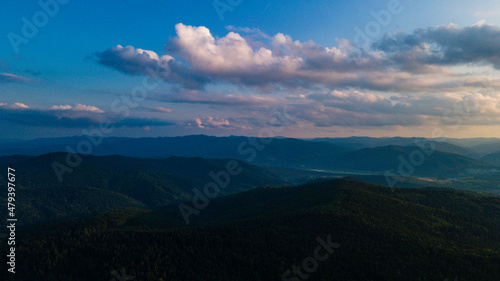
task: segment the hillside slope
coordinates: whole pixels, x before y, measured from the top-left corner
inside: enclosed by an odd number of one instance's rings
[[[188,226],[184,225],[176,205],[155,211],[128,209],[101,214],[91,218],[70,221],[35,229],[37,233],[23,238],[23,243],[19,248],[19,258],[24,261],[19,268],[19,280],[110,280],[112,269],[122,269],[139,280],[221,280],[302,280],[291,272],[294,265],[309,266],[303,261],[312,256],[321,241],[334,243],[328,256],[317,263],[313,270],[301,271],[310,280],[394,280],[424,281],[449,279],[494,281],[500,275],[500,198],[476,197],[462,192],[399,189],[394,192],[387,188],[366,184],[354,180],[344,179],[286,188],[261,188],[213,200]],[[51,272],[48,276],[41,272]]]
[[[262,167],[235,160],[174,157],[163,159],[148,159],[119,156],[82,156],[81,164],[62,174],[62,183],[58,178],[52,165],[56,162],[66,166],[67,153],[52,153],[36,157],[18,156],[0,157],[0,166],[2,170],[8,166],[15,168],[17,176],[16,187],[17,200],[23,210],[19,214],[20,224],[29,224],[62,218],[78,216],[123,207],[136,207],[153,208],[191,199],[195,194],[193,189],[203,190],[204,186],[217,180],[222,182],[219,194],[221,196],[250,189],[264,185],[277,185],[302,183],[312,179],[328,176],[324,173],[280,168]],[[237,165],[238,174],[228,175],[228,162]],[[0,185],[6,186],[6,174],[0,174]],[[1,208],[0,216],[5,216],[8,208]],[[0,194],[0,202],[4,203],[6,199],[4,194]],[[68,157],[78,157],[73,154]]]
[[[350,171],[386,172],[391,171],[397,174],[401,166],[404,172],[413,171],[408,175],[417,175],[429,177],[467,175],[470,170],[475,169],[495,169],[493,164],[487,163],[456,154],[436,151],[428,155],[420,147],[414,146],[397,146],[391,145],[389,146],[362,149],[348,154],[340,159],[335,166],[335,168]]]

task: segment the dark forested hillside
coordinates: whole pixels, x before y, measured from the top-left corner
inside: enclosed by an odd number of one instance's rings
[[[176,205],[153,211],[137,209],[124,209],[100,214],[92,217],[23,229],[24,236],[18,250],[19,264],[17,280],[112,280],[112,269],[125,272],[137,280],[306,280],[446,280],[497,280],[500,273],[500,199],[491,197],[478,197],[462,192],[438,190],[399,189],[393,190],[348,179],[307,184],[298,187],[260,188],[212,200],[207,208],[194,218],[191,225],[185,226]],[[312,259],[318,246],[321,251],[322,261]]]
[[[193,188],[201,188],[214,180],[210,175],[211,171],[215,175],[226,171],[228,162],[235,160],[174,157],[163,159],[144,159],[119,156],[82,156],[81,164],[67,172],[62,173],[62,183],[58,178],[53,168],[54,161],[67,166],[66,153],[52,153],[36,157],[20,156],[10,156],[0,157],[0,168],[12,166],[20,176],[17,180],[17,199],[23,210],[19,214],[20,224],[28,224],[92,213],[123,207],[143,207],[152,208],[190,199],[194,196]],[[303,183],[311,179],[328,176],[324,173],[280,168],[263,167],[237,161],[240,173],[230,178],[227,187],[220,189],[220,196],[246,190],[263,185],[275,185]],[[6,186],[5,174],[0,174],[0,184]],[[1,208],[0,215],[5,216],[8,208]],[[0,193],[0,202],[5,202],[5,195]]]

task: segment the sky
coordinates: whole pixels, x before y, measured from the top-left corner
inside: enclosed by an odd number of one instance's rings
[[[30,1],[2,1],[0,12],[2,20],[0,31],[0,138],[26,139],[80,135],[98,131],[104,136],[149,137],[201,134],[218,136],[239,135],[251,136],[322,137],[371,136],[376,137],[402,136],[437,137],[500,137],[500,71],[500,4],[496,1],[424,1],[420,0],[348,1],[268,1],[228,0],[186,1],[100,1],[52,0]]]

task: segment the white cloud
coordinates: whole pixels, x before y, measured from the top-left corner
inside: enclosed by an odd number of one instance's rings
[[[28,107],[26,104],[18,102],[15,103],[10,105],[6,103],[0,103],[0,107],[1,107],[5,109],[17,110],[20,109],[29,109],[29,105]]]
[[[81,104],[77,104],[73,107],[69,105],[55,105],[50,107],[49,109],[52,110],[68,111],[70,110],[75,111],[88,112],[99,113],[103,113],[104,111],[95,106],[85,105]]]
[[[223,118],[217,117],[207,116],[209,117],[200,118],[196,117],[191,121],[186,123],[187,127],[195,127],[201,129],[236,129],[249,130],[253,129],[250,126],[238,124],[234,124],[228,120]]]
[[[103,111],[97,107],[95,106],[91,106],[80,104],[76,104],[73,110],[78,111],[86,111],[98,113],[103,113]]]
[[[168,82],[179,84],[189,89],[202,89],[206,84],[228,83],[264,89],[285,87],[289,89],[323,87],[329,88],[352,87],[363,89],[390,91],[439,91],[443,87],[452,83],[460,87],[463,83],[449,67],[456,66],[486,65],[500,67],[500,63],[498,51],[500,31],[498,27],[480,22],[474,26],[459,28],[455,25],[442,26],[417,30],[412,33],[403,33],[389,34],[374,42],[374,49],[359,51],[347,39],[337,39],[338,46],[328,47],[322,46],[310,41],[305,42],[295,41],[288,35],[280,33],[273,36],[264,36],[259,29],[227,27],[231,31],[222,37],[215,37],[209,29],[203,26],[191,26],[180,23],[175,26],[177,36],[171,39],[164,49],[167,54],[160,56],[155,52],[129,46],[118,46],[96,54],[97,62],[129,74],[156,75]],[[258,39],[254,36],[244,37],[237,32],[258,34]],[[467,78],[473,78],[474,74],[469,74]]]
[[[199,118],[194,118],[194,122],[198,128],[221,128],[226,127],[226,128],[231,126],[230,122],[228,120],[221,118],[215,118],[210,116],[203,119]]]
[[[490,123],[496,121],[496,116],[500,116],[497,94],[470,94],[476,89],[500,89],[500,79],[489,75],[498,76],[500,72],[500,28],[480,20],[472,26],[461,28],[454,24],[419,29],[409,33],[401,32],[386,35],[375,41],[370,49],[358,51],[349,40],[337,39],[337,46],[322,46],[311,41],[301,42],[284,33],[268,36],[258,29],[227,26],[228,33],[219,37],[203,26],[191,26],[180,23],[175,26],[177,35],[170,40],[164,50],[167,55],[161,56],[154,52],[129,46],[125,47],[119,46],[98,54],[98,63],[113,67],[125,73],[151,75],[146,73],[146,69],[155,69],[157,75],[166,81],[185,87],[165,94],[154,94],[150,98],[164,102],[235,106],[235,112],[242,110],[257,112],[266,106],[282,104],[290,105],[298,117],[319,127],[342,126],[415,126],[430,123],[438,123],[444,112],[469,97],[474,97],[478,104],[478,112],[487,116]],[[209,117],[189,120],[189,126],[201,129],[212,128],[234,128],[242,125],[233,119]],[[224,85],[229,84],[243,93],[220,93],[211,85],[204,89],[207,84]],[[475,114],[469,121],[481,123],[481,117]],[[164,112],[150,107],[150,111]]]
[[[56,105],[52,106],[48,109],[53,110],[68,110],[72,109],[72,106],[68,105]]]
[[[203,26],[199,27],[188,26],[183,24],[176,24],[177,37],[172,40],[173,46],[183,57],[190,62],[193,68],[208,73],[216,73],[245,72],[274,65],[281,67],[298,67],[296,63],[302,59],[298,58],[295,60],[289,57],[281,57],[273,56],[272,51],[266,48],[261,48],[254,50],[242,36],[234,32],[230,32],[224,37],[215,39],[209,29]]]

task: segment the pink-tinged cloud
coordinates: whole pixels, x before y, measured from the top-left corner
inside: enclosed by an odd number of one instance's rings
[[[21,76],[9,73],[0,73],[0,83],[20,83],[25,84],[30,83],[36,81],[32,79],[31,79]]]
[[[93,126],[98,126],[104,121],[118,127],[170,126],[176,124],[172,121],[168,120],[162,120],[153,118],[123,117],[113,113],[107,113],[95,106],[76,104],[75,106],[65,105],[55,105],[48,108],[32,108],[23,103],[18,102],[13,104],[0,103],[0,120],[16,124],[28,126],[51,127],[74,128],[83,128]]]
[[[161,107],[156,107],[145,106],[138,108],[141,110],[152,112],[169,113],[171,113],[173,110],[169,108]]]
[[[201,26],[191,26],[180,23],[175,26],[177,36],[171,38],[165,48],[166,55],[161,56],[154,52],[130,46],[124,47],[118,46],[96,54],[95,60],[99,63],[129,74],[153,75],[166,81],[179,84],[189,89],[202,89],[206,84],[228,83],[250,87],[267,88],[271,87],[304,88],[313,88],[319,86],[330,88],[343,87],[388,91],[418,91],[439,90],[452,84],[456,87],[467,85],[463,78],[446,67],[480,64],[499,66],[500,27],[484,24],[461,28],[452,25],[418,30],[412,33],[388,34],[379,40],[375,40],[371,49],[359,51],[349,40],[339,39],[337,47],[325,47],[310,41],[306,42],[294,41],[290,36],[280,33],[273,36],[267,36],[260,31],[247,28],[227,27],[231,31],[223,37],[215,37],[208,28]],[[258,37],[244,37],[237,32],[252,33]],[[475,77],[470,73],[469,78]]]
[[[229,120],[223,118],[217,117],[207,116],[209,117],[199,118],[195,118],[191,121],[186,123],[187,127],[195,127],[201,129],[240,129],[249,130],[252,128],[251,127],[243,125],[236,124],[232,124]]]
[[[18,102],[17,102],[13,104],[1,103],[0,104],[0,108],[4,109],[17,110],[29,109],[29,105],[28,107],[26,104]]]
[[[500,86],[500,79],[486,74],[497,74],[500,67],[500,27],[481,23],[462,28],[452,25],[427,28],[408,33],[385,34],[382,38],[374,40],[372,46],[359,51],[349,40],[337,39],[338,45],[331,47],[322,46],[311,41],[301,42],[288,35],[280,33],[270,37],[258,29],[227,27],[229,32],[220,38],[203,26],[191,26],[180,23],[175,26],[176,36],[170,39],[164,49],[164,55],[129,46],[125,47],[118,46],[96,54],[96,62],[129,74],[155,76],[175,85],[170,93],[152,93],[148,98],[161,102],[225,106],[237,116],[247,113],[256,119],[264,108],[284,104],[289,105],[299,122],[310,123],[317,127],[350,126],[416,126],[442,123],[444,113],[469,97],[474,97],[483,116],[473,115],[463,123],[492,124],[500,121],[499,100],[496,91]],[[201,129],[213,128],[226,129],[241,125],[233,119],[206,117],[181,123]],[[231,89],[237,89],[238,93],[219,92],[217,86],[224,88],[229,84]],[[490,93],[472,94],[479,90],[492,89]],[[155,113],[161,110],[141,108]],[[206,113],[213,116],[218,113]]]
[[[195,90],[188,90],[180,93],[169,93],[152,95],[151,99],[165,102],[182,103],[191,103],[215,105],[236,106],[271,106],[281,104],[286,101],[283,98],[260,95],[253,95],[214,93]]]
[[[49,109],[52,110],[67,111],[84,112],[103,113],[104,111],[95,106],[79,104],[74,105],[76,106],[64,105],[55,105],[50,107]]]
[[[52,106],[48,109],[53,110],[68,110],[72,109],[72,106],[68,105],[56,105]]]

